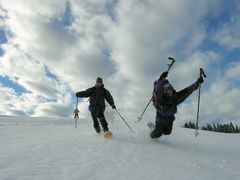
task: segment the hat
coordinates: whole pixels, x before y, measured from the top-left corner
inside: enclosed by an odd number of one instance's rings
[[[102,77],[101,79],[99,76],[96,80],[96,82],[104,83],[103,82]]]

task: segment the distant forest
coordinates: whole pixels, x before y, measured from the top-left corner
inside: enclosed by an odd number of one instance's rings
[[[204,130],[217,132],[226,133],[240,133],[240,127],[237,125],[234,126],[231,121],[231,123],[227,124],[208,124],[205,126],[203,126],[199,129]],[[190,121],[188,122],[186,122],[183,127],[186,128],[196,129],[196,125]]]

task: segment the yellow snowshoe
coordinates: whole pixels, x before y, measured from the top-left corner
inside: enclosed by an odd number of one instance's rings
[[[112,132],[108,131],[105,131],[103,135],[105,138],[108,138],[112,136]]]

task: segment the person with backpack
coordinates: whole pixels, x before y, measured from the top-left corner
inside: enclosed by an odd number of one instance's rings
[[[200,84],[204,82],[203,77],[199,77],[196,82],[189,86],[178,92],[176,92],[176,91],[166,78],[167,78],[168,74],[168,72],[167,71],[162,73],[159,79],[154,82],[154,87],[152,99],[154,107],[156,108],[156,115],[155,126],[153,130],[150,134],[150,136],[152,139],[161,137],[163,134],[166,135],[171,135],[173,123],[175,119],[175,113],[177,113],[177,105],[181,104],[193,91],[197,90]]]
[[[105,107],[105,100],[108,102],[113,109],[116,109],[113,98],[109,91],[108,90],[104,88],[104,86],[102,78],[98,77],[96,81],[96,85],[84,91],[77,92],[76,95],[76,96],[81,98],[83,97],[87,98],[89,97],[90,104],[89,106],[89,110],[91,113],[92,118],[93,122],[93,126],[98,134],[99,133],[102,132],[101,131],[99,123],[99,120],[104,132],[108,132],[109,131],[108,124],[106,120],[104,115]]]

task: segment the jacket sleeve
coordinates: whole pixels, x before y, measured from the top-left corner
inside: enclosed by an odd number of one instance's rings
[[[198,84],[197,83],[193,83],[193,84],[176,93],[176,103],[177,105],[182,103],[185,99],[189,97],[192,93],[194,91],[198,88]]]
[[[105,98],[108,103],[112,106],[114,105],[114,101],[112,96],[108,90],[106,88],[105,91]]]
[[[152,96],[151,100],[152,100],[154,108],[155,107],[157,107],[157,102],[156,95],[155,90],[156,92],[156,86],[158,82],[157,79],[155,82],[154,80],[153,89]]]
[[[154,107],[158,108],[157,107],[159,106],[159,102],[163,101],[162,100],[163,94],[163,86],[164,82],[162,80],[158,80],[154,82],[154,88],[152,94],[152,99]]]
[[[160,80],[158,80],[154,82],[154,88],[153,92],[157,94],[161,94],[162,96],[163,92],[163,89],[164,81]]]
[[[84,91],[77,92],[76,95],[78,97],[90,97],[92,95],[93,89],[94,88],[90,88]]]

